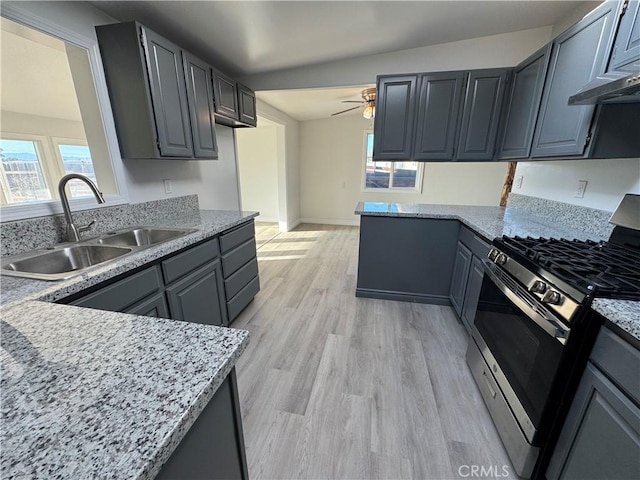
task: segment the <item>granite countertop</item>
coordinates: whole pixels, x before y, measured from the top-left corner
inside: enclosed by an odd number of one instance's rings
[[[248,331],[115,313],[40,302],[28,301],[4,308],[1,324],[2,356],[1,367],[2,417],[0,478],[65,479],[112,478],[150,479],[155,476],[212,397],[248,344]]]
[[[93,268],[82,274],[67,280],[57,281],[47,281],[27,279],[18,277],[2,276],[0,280],[1,294],[0,303],[4,304],[22,300],[41,300],[51,302],[56,301],[162,257],[201,241],[247,221],[257,216],[259,212],[246,212],[215,210],[200,210],[199,212],[190,214],[183,217],[175,217],[159,220],[147,226],[175,228],[196,228],[196,232],[139,251],[99,267]],[[126,228],[127,224],[121,227]]]
[[[196,228],[197,232],[141,251],[68,280],[50,282],[3,276],[1,280],[2,300],[0,381],[2,426],[1,433],[0,478],[153,478],[225,379],[248,344],[249,333],[241,330],[103,311],[50,303],[82,290],[208,238],[254,218],[259,213],[202,210],[182,217],[153,222],[155,227]]]
[[[516,236],[549,237],[599,241],[604,239],[596,234],[567,228],[561,225],[529,213],[522,209],[510,207],[472,206],[365,202],[359,202],[354,213],[361,215],[375,216],[444,219],[453,219],[459,221],[489,241],[496,237],[507,236]],[[595,299],[591,308],[602,315],[611,323],[634,339],[640,342],[640,302],[611,299]]]

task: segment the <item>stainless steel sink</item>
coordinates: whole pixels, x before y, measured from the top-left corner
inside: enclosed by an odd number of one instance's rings
[[[54,249],[45,251],[41,250],[3,260],[2,265],[2,273],[24,277],[48,280],[54,280],[67,278],[89,268],[123,256],[131,252],[133,248],[111,246],[75,244],[75,245],[62,246]]]
[[[181,237],[195,230],[181,229],[165,229],[146,227],[138,227],[123,231],[116,232],[98,237],[95,241],[100,244],[105,245],[120,245],[137,247],[144,246],[150,246]]]
[[[104,265],[105,263],[116,260],[124,256],[188,234],[196,231],[196,229],[181,229],[146,227],[132,227],[122,230],[106,233],[94,238],[72,243],[63,244],[46,250],[38,250],[11,257],[2,258],[0,273],[6,275],[45,280],[57,280],[66,279],[82,273],[90,268]]]

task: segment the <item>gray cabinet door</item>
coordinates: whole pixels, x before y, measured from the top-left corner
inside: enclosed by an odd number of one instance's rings
[[[586,369],[564,425],[545,476],[550,480],[561,479],[640,479],[640,409],[600,372],[593,364],[589,363]]]
[[[154,115],[158,138],[158,146],[161,156],[172,157],[193,157],[193,152],[184,73],[180,48],[167,40],[144,27],[141,27],[147,64]]]
[[[611,48],[618,1],[607,1],[555,39],[553,43],[553,47],[531,153],[532,157],[548,157],[579,156],[583,154],[588,143],[588,137],[595,106],[569,106],[567,102],[569,97],[598,75],[604,73]]]
[[[461,316],[463,308],[468,279],[473,255],[471,251],[466,246],[458,241],[457,248],[451,281],[449,297],[454,308],[458,315]]]
[[[621,19],[611,57],[608,71],[619,71],[632,73],[636,73],[640,71],[640,1],[636,0],[630,0],[628,5]]]
[[[492,160],[494,156],[498,129],[508,71],[507,69],[474,70],[469,72],[464,101],[464,105],[460,127],[458,150],[455,159],[466,161],[481,161]]]
[[[161,318],[170,318],[169,312],[165,297],[164,292],[161,292],[127,309],[124,313],[146,316]]]
[[[413,147],[413,159],[420,161],[433,160],[452,160],[454,156],[454,151],[461,100],[464,86],[465,72],[459,71],[419,75],[418,83],[418,100],[417,117]]]
[[[237,85],[236,81],[216,70],[213,71],[214,85],[214,101],[216,114],[219,114],[234,120],[239,120]]]
[[[412,156],[414,132],[417,75],[408,76],[379,76],[377,82],[376,113],[374,123],[374,136],[373,159],[384,161],[409,160]]]
[[[171,314],[171,318],[185,321],[222,326],[227,324],[226,304],[224,294],[224,286],[220,261],[216,260],[177,281],[166,289]]]
[[[248,125],[256,126],[257,122],[256,101],[255,93],[250,89],[244,85],[238,84],[238,95],[239,117],[240,121]]]
[[[547,70],[552,43],[546,46],[533,54],[514,69],[510,86],[503,112],[501,145],[498,155],[499,159],[509,159],[528,158],[530,154],[535,127],[536,120],[540,106],[545,76]]]
[[[183,60],[186,79],[187,95],[193,141],[193,153],[196,158],[218,159],[218,150],[216,138],[213,97],[213,86],[211,74],[211,67],[207,64],[183,50]]]
[[[482,261],[474,255],[471,264],[469,271],[461,317],[464,325],[470,334],[472,326],[473,326],[484,276],[484,267]]]

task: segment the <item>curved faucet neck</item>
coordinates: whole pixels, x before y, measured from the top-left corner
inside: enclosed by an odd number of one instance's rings
[[[106,203],[103,194],[98,189],[94,182],[85,176],[75,173],[65,175],[61,178],[58,184],[58,191],[64,214],[67,225],[67,241],[78,241],[80,240],[78,228],[74,224],[68,199],[65,188],[67,183],[71,180],[75,179],[80,180],[87,184],[91,190],[98,204]]]

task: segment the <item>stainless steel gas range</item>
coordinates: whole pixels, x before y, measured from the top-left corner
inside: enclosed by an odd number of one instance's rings
[[[627,195],[612,220],[623,218],[608,242],[599,242],[557,239],[504,237],[493,240],[493,246],[484,262],[485,274],[471,338],[467,352],[467,361],[517,473],[524,478],[543,478],[546,466],[603,319],[589,308],[592,300],[600,297],[640,300],[640,226],[633,222],[640,222],[640,195]]]

